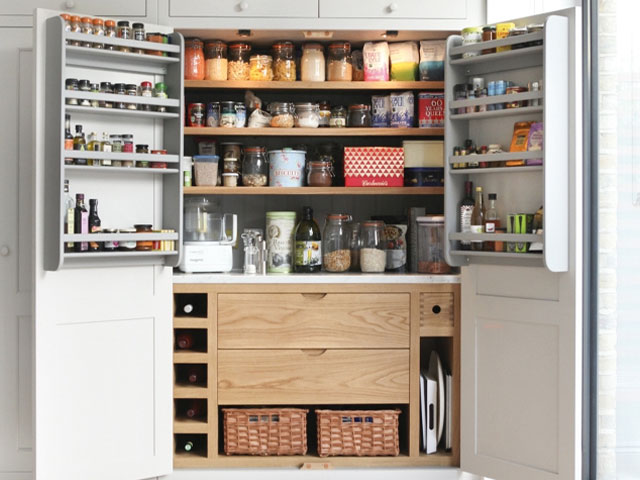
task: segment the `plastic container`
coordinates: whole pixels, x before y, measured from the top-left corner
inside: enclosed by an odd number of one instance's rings
[[[306,151],[298,150],[280,149],[282,150],[273,150],[268,152],[269,160],[269,186],[278,187],[301,187],[303,184],[305,167]]]
[[[195,182],[197,186],[216,186],[218,175],[218,167],[219,157],[216,155],[199,155],[193,156],[193,160],[195,177]]]
[[[445,239],[444,222],[444,216],[421,216],[416,219],[418,227],[418,273],[443,274],[450,273],[451,268],[446,262],[444,256]]]
[[[325,271],[334,273],[345,272],[349,270],[351,266],[351,237],[352,233],[350,228],[351,216],[346,214],[327,214],[324,230],[322,235],[323,259],[323,266]]]
[[[367,273],[381,273],[385,271],[386,261],[386,254],[383,242],[384,222],[380,221],[366,221],[361,223],[360,232],[360,267],[362,272]]]

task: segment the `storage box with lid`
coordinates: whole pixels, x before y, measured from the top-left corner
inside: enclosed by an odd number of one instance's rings
[[[444,183],[444,149],[442,140],[404,140],[403,145],[405,160],[404,186],[442,186]]]
[[[344,169],[345,185],[353,187],[395,187],[403,185],[404,177],[404,149],[400,147],[344,147]]]

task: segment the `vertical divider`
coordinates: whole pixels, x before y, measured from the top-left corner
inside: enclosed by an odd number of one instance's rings
[[[410,361],[409,372],[410,376],[409,407],[410,426],[409,431],[409,455],[412,457],[418,457],[420,453],[420,433],[421,429],[420,416],[420,386],[419,382],[420,362],[420,295],[419,288],[413,287],[410,292]]]
[[[208,403],[207,407],[209,431],[208,438],[208,461],[211,462],[217,458],[219,450],[219,420],[217,388],[217,354],[218,350],[217,339],[217,290],[210,288],[207,291],[208,332],[208,354],[209,358],[207,370],[208,379],[207,383],[208,389]]]
[[[460,433],[461,417],[461,333],[461,284],[451,285],[454,296],[454,325],[453,348],[453,358],[451,367],[453,392],[452,397],[452,445],[453,465],[460,465],[460,444],[461,437]]]

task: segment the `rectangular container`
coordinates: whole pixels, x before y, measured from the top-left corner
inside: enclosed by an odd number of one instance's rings
[[[356,187],[396,187],[403,186],[404,178],[404,149],[400,147],[344,147],[344,166],[345,186]]]
[[[444,168],[444,142],[441,140],[406,140],[402,142],[404,153],[404,165],[405,169],[410,168]]]
[[[439,128],[444,127],[444,94],[443,90],[438,92],[420,92],[418,95],[418,126],[421,128]]]

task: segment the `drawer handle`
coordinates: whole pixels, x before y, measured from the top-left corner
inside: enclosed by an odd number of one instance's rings
[[[441,307],[437,304],[432,307],[432,312],[437,315],[437,314],[441,313]]]
[[[193,305],[189,304],[185,304],[183,308],[184,313],[189,314],[193,312]]]
[[[239,11],[246,11],[249,7],[249,6],[248,2],[244,1],[243,1],[238,4]]]
[[[398,7],[398,4],[394,2],[388,5],[388,11],[391,13],[397,11]]]
[[[316,300],[320,300],[326,297],[327,293],[302,293],[301,295],[306,298]]]
[[[301,349],[302,352],[308,356],[317,357],[321,356],[328,350],[326,349]]]

